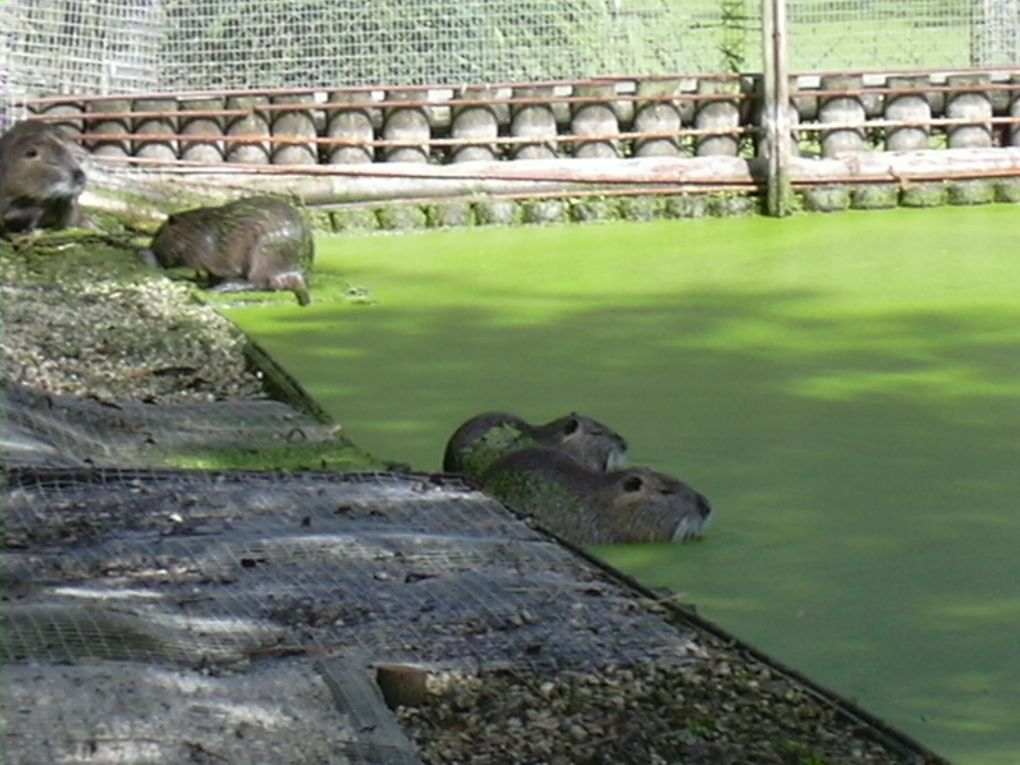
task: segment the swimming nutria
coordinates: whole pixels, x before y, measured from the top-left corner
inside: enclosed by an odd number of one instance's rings
[[[443,469],[448,472],[456,472],[478,478],[498,459],[511,451],[537,445],[559,449],[590,469],[602,471],[614,469],[623,462],[628,448],[625,439],[604,424],[575,412],[538,426],[532,425],[516,415],[504,412],[486,412],[471,418],[461,425],[449,439],[444,456]]]
[[[594,471],[581,465],[560,451],[541,447],[534,447],[510,453],[496,462],[486,473],[482,480],[483,488],[512,507],[535,516],[552,531],[572,542],[583,545],[608,543],[679,542],[699,536],[711,512],[710,503],[705,497],[676,478],[645,468],[637,468],[608,472]]]
[[[256,196],[245,198],[217,207],[203,207],[171,214],[157,232],[150,248],[142,253],[147,263],[168,268],[183,266],[205,270],[214,281],[214,291],[265,290],[292,290],[302,306],[310,303],[306,275],[313,259],[314,247],[311,231],[299,210],[287,202],[273,197]]]
[[[14,126],[0,136],[0,232],[15,233],[26,233],[38,228],[62,228],[82,224],[82,217],[76,201],[85,187],[86,176],[78,160],[79,149],[60,128],[42,122],[26,121]]]

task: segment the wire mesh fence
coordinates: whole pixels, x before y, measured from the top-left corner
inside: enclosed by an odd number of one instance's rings
[[[599,74],[726,70],[754,59],[756,16],[747,0],[679,2],[664,0],[515,0],[497,4],[476,0],[418,0],[414,3],[387,1],[372,4],[313,0],[137,0],[128,4],[114,0],[12,0],[2,7],[4,45],[8,50],[12,90],[17,93],[102,93],[251,87],[453,83],[585,77]]]
[[[1020,3],[1013,0],[789,0],[785,3],[789,26],[790,68],[795,71],[872,70],[918,69],[1013,66],[1020,62]]]
[[[972,51],[972,30],[981,20],[977,3],[952,0],[909,0],[905,2],[888,2],[868,0],[843,0],[836,2],[817,0],[791,0],[788,5],[790,69],[797,71],[890,68],[916,68],[961,67],[977,63],[978,51]]]
[[[11,0],[0,5],[0,87],[9,101],[55,94],[84,95],[247,88],[318,87],[526,82],[622,75],[761,71],[763,55],[762,16],[776,0],[514,0],[496,4],[481,0],[387,0],[372,4],[315,0],[132,0]],[[1020,0],[786,0],[791,71],[1011,66],[1020,60]],[[7,119],[20,115],[6,107]]]
[[[657,661],[678,665],[691,661],[694,633],[670,625],[585,561],[533,529],[493,500],[457,481],[420,475],[24,468],[8,470],[5,491],[5,544],[0,560],[9,601],[3,611],[0,646],[10,690],[4,697],[6,750],[11,762],[38,762],[43,751],[59,762],[91,740],[96,762],[189,761],[176,750],[184,742],[237,750],[236,762],[276,747],[274,762],[414,762],[366,669],[393,662],[473,670],[485,664],[526,672]],[[110,751],[118,740],[123,747],[150,746],[161,755],[144,760],[135,753]],[[240,715],[256,728],[225,743]],[[222,710],[211,725],[202,708]],[[33,707],[29,694],[48,703]],[[273,743],[260,738],[273,729]]]
[[[0,410],[5,418],[0,433],[3,461],[9,466],[128,466],[157,467],[169,464],[200,464],[217,456],[222,460],[232,454],[250,454],[305,450],[311,455],[316,449],[325,454],[344,445],[338,425],[322,423],[282,402],[269,399],[242,399],[201,402],[155,404],[121,398],[102,401],[66,395],[9,382],[0,387]]]
[[[510,515],[496,502],[454,480],[433,481],[424,476],[313,473],[18,469],[9,471],[6,492],[5,582],[19,597],[4,612],[3,646],[6,660],[72,661],[82,658],[117,660],[224,663],[311,649],[356,649],[375,659],[444,662],[501,661],[515,655],[526,666],[574,666],[674,655],[687,639],[654,617],[635,613],[632,599],[610,587],[570,554]],[[569,642],[554,637],[571,622],[578,632]]]

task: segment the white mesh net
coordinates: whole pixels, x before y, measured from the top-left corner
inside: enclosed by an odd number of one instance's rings
[[[682,3],[659,0],[515,0],[497,3],[480,0],[382,0],[376,3],[293,0],[12,0],[0,5],[0,86],[11,100],[54,94],[83,95],[260,87],[457,84],[580,78],[618,74],[637,75],[760,70],[762,0],[698,0]],[[993,67],[1015,65],[1020,59],[1020,0],[788,0],[790,66],[794,70]]]

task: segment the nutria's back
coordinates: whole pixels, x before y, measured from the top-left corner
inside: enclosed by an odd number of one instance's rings
[[[80,224],[82,220],[76,200],[85,187],[86,177],[78,158],[80,150],[62,130],[46,123],[27,121],[19,123],[0,136],[0,231],[11,233],[30,231],[37,228],[61,228]]]
[[[480,478],[495,461],[513,451],[533,446],[542,446],[559,450],[594,470],[614,469],[626,457],[627,445],[625,439],[607,426],[591,418],[575,413],[536,426],[515,415],[504,412],[485,412],[469,419],[456,430],[447,443],[443,464],[444,470]]]
[[[314,245],[311,230],[300,211],[288,202],[274,197],[257,196],[240,199],[218,207],[203,207],[171,214],[157,232],[150,247],[151,259],[164,268],[184,266],[205,270],[222,288],[266,290],[293,290],[302,304],[308,303],[307,286],[308,272],[313,261]]]
[[[531,430],[532,426],[520,417],[509,413],[492,411],[479,414],[462,423],[454,432],[447,443],[444,455],[443,469],[448,472],[456,472],[478,477],[503,453],[522,435]]]
[[[699,535],[711,512],[711,505],[704,496],[674,477],[645,468],[601,472],[588,469],[558,450],[535,447],[509,453],[492,465],[481,481],[485,489],[511,506],[535,516],[557,534],[578,544],[684,541]]]

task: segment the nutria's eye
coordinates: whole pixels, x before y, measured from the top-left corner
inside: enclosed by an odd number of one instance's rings
[[[38,150],[35,148],[29,148],[25,153],[24,157],[31,159],[35,159],[38,155]]]
[[[624,491],[629,492],[635,492],[640,490],[643,485],[642,479],[638,476],[631,476],[624,481],[623,486]]]
[[[570,435],[574,433],[578,430],[580,426],[578,421],[575,417],[571,417],[564,423],[563,431],[565,435]]]

